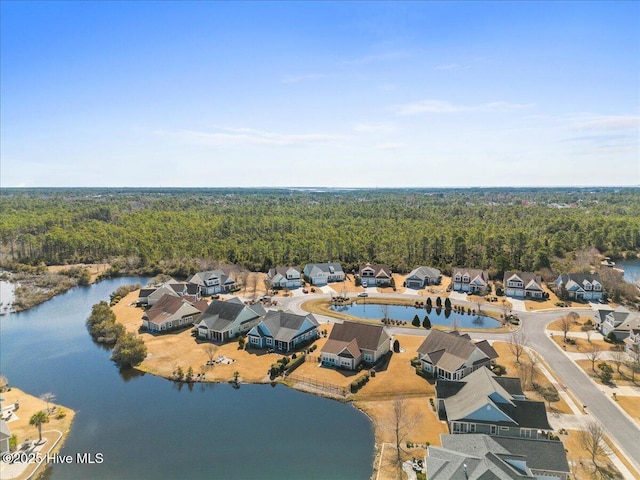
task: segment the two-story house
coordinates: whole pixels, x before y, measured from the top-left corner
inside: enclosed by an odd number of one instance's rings
[[[316,286],[323,286],[330,282],[335,282],[344,281],[345,277],[345,274],[340,264],[336,262],[332,262],[328,263],[312,263],[305,265],[303,272],[306,281]]]
[[[190,283],[198,285],[202,295],[210,295],[222,293],[227,293],[233,290],[236,286],[235,280],[233,279],[222,270],[216,270],[198,272],[187,279],[187,283]]]
[[[531,272],[505,272],[504,277],[504,285],[505,295],[518,298],[525,298],[542,299],[544,296],[544,291],[542,287],[542,281],[541,277]]]
[[[565,288],[569,299],[574,299],[580,301],[598,301],[604,299],[604,290],[598,274],[582,274],[571,273],[560,275],[555,282],[558,288]]]
[[[485,295],[488,290],[488,275],[486,271],[475,269],[461,268],[457,268],[453,270],[452,281],[452,289],[457,292]]]
[[[636,312],[631,312],[623,307],[619,307],[614,310],[604,309],[599,310],[597,319],[600,323],[596,325],[604,337],[613,334],[619,341],[623,341],[629,336],[633,330],[640,329],[640,315]]]
[[[302,284],[300,268],[293,266],[287,266],[285,267],[279,267],[271,268],[267,275],[268,281],[272,289],[286,289],[299,288]]]
[[[359,268],[358,274],[363,287],[370,287],[375,286],[384,287],[389,286],[392,276],[390,268],[385,265],[378,265],[367,263]]]

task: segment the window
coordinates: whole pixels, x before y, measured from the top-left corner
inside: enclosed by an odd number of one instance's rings
[[[491,435],[495,435],[497,433],[497,429],[495,425],[491,425],[490,428],[490,433]]]
[[[476,424],[470,424],[469,427],[469,432],[471,433],[475,433],[476,431]]]

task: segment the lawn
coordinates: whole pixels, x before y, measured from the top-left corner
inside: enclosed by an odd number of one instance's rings
[[[627,412],[636,423],[640,425],[640,397],[636,396],[625,396],[617,395],[617,401],[620,406]]]
[[[591,320],[593,322],[592,316],[589,315],[585,316],[581,316],[575,321],[570,324],[569,332],[579,332],[583,331],[582,327],[587,320]],[[547,326],[547,330],[554,331],[563,332],[563,329],[561,325],[562,320],[563,319],[559,318],[552,322]],[[571,311],[567,311],[568,314]]]

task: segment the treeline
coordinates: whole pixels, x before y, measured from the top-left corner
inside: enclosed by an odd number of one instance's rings
[[[272,266],[332,260],[341,261],[348,271],[367,261],[388,264],[394,271],[406,272],[419,265],[432,265],[448,273],[454,265],[466,265],[498,272],[509,270],[538,270],[550,267],[552,260],[591,246],[606,255],[616,258],[640,251],[640,194],[638,189],[599,189],[511,189],[304,191],[282,190],[45,190],[4,190],[0,200],[0,260],[5,267],[19,262],[30,265],[109,261],[118,267],[153,274],[163,270],[186,275],[199,268],[198,260],[240,265],[256,271],[266,271]]]

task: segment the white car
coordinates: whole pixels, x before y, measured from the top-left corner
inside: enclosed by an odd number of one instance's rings
[[[358,297],[368,297],[368,293],[366,292],[362,292],[358,294]]]

